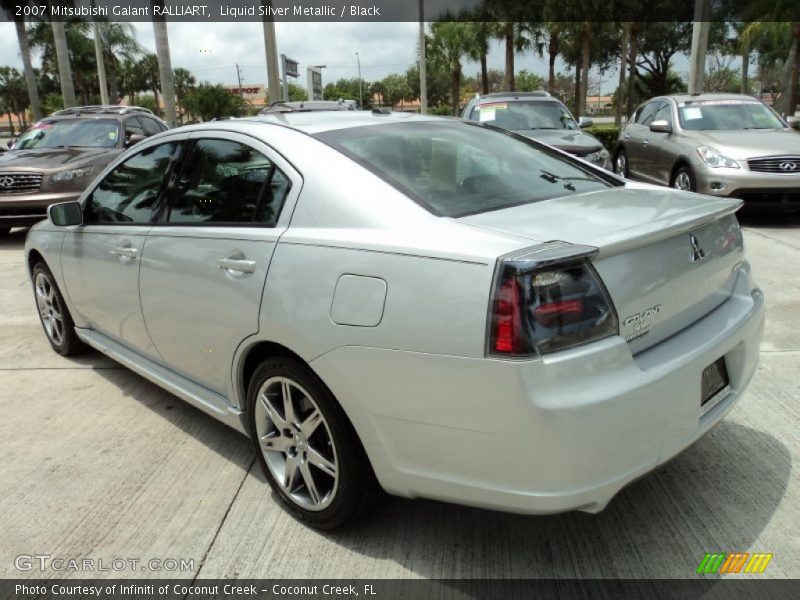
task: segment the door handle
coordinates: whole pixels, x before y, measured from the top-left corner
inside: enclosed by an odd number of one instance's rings
[[[217,260],[218,267],[227,271],[232,274],[254,273],[256,266],[256,261],[243,259],[229,258],[223,258]]]
[[[118,256],[124,258],[133,259],[137,257],[138,251],[136,248],[128,246],[121,246],[110,250],[110,253]]]
[[[625,134],[623,138],[625,140],[629,140],[630,138],[630,134]]]
[[[643,146],[645,146],[645,147],[649,145],[649,140],[645,139],[643,142]]]

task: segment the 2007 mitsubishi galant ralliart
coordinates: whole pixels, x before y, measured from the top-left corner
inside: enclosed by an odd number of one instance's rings
[[[534,141],[477,123],[425,116],[357,112],[284,114],[191,126],[152,136],[111,164],[76,202],[51,205],[49,219],[32,228],[25,245],[39,313],[52,348],[67,356],[89,344],[239,431],[251,436],[270,485],[289,510],[315,527],[332,528],[356,517],[384,491],[523,513],[601,510],[622,487],[692,444],[732,408],[755,372],[764,319],[763,296],[750,274],[735,213],[741,202],[631,183]]]

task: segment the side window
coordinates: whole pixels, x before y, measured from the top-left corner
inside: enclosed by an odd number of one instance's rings
[[[274,225],[290,186],[288,178],[275,167],[267,157],[247,145],[227,140],[203,139],[196,142],[186,162],[176,190],[168,218],[169,223],[258,223]]]
[[[659,105],[659,102],[650,102],[639,109],[636,119],[636,123],[643,125],[648,125],[652,119]]]
[[[673,122],[672,115],[671,106],[669,102],[664,102],[658,109],[655,114],[652,121],[666,120],[671,126]]]
[[[131,117],[125,120],[125,136],[126,140],[131,134],[145,135],[145,131],[137,117]]]
[[[118,166],[103,179],[88,198],[84,213],[84,222],[88,224],[148,223],[154,206],[164,182],[171,159],[177,147],[177,143],[167,143],[149,148],[137,154]]]
[[[152,136],[165,130],[157,121],[148,117],[138,117],[137,119],[141,122],[144,132],[146,136]]]

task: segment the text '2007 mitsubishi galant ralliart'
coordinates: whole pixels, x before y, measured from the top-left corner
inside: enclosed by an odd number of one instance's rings
[[[66,356],[90,345],[250,437],[274,495],[295,515],[317,528],[333,528],[355,518],[385,492],[529,514],[602,510],[620,489],[691,445],[731,410],[755,372],[764,319],[763,295],[752,279],[735,213],[742,202],[633,183],[527,138],[477,122],[377,112],[284,113],[198,125],[163,133],[137,145],[102,172],[78,201],[51,206],[49,219],[32,228],[25,246],[39,314],[52,348]]]

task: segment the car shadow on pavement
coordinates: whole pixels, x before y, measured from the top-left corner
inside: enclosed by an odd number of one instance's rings
[[[20,252],[22,252],[26,236],[28,232],[28,228],[17,228],[11,230],[8,234],[0,236],[0,247],[11,247],[15,246],[19,248]]]
[[[797,211],[793,212],[779,211],[758,211],[754,209],[741,209],[736,214],[741,226],[746,227],[772,228],[779,229],[795,229],[800,227],[800,205]]]
[[[475,509],[422,500],[388,499],[370,519],[343,532],[330,534],[336,542],[355,552],[366,554],[378,559],[396,561],[417,576],[431,578],[691,578],[706,552],[749,552],[784,497],[790,475],[792,458],[787,447],[770,435],[730,421],[724,421],[685,453],[621,491],[603,512],[593,515],[576,512],[550,516],[525,516]],[[771,548],[754,548],[769,553]]]

